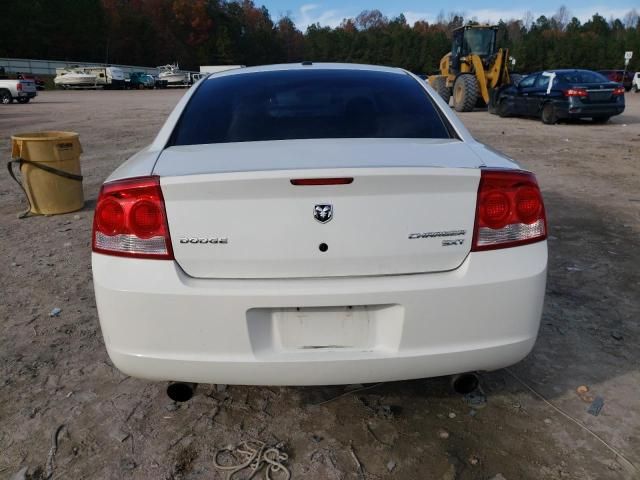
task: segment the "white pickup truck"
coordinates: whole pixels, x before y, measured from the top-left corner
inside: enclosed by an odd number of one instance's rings
[[[15,100],[19,103],[26,104],[37,95],[36,85],[33,80],[0,79],[0,104],[10,104]]]

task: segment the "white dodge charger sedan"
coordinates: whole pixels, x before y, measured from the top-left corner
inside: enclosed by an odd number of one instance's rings
[[[150,379],[229,384],[311,385],[390,381],[502,368],[520,361],[534,347],[546,288],[547,230],[543,201],[534,175],[507,158],[476,142],[450,109],[427,84],[405,70],[372,66],[304,63],[229,70],[201,80],[180,100],[153,142],[116,170],[102,187],[96,206],[92,244],[92,263],[97,305],[106,347],[114,365],[129,375]]]

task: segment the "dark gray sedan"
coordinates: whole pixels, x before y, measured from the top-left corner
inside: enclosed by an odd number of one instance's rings
[[[597,123],[605,123],[612,116],[622,113],[625,107],[624,95],[625,91],[623,85],[611,81],[599,73],[587,70],[551,70],[533,73],[525,77],[516,85],[511,85],[499,92],[494,113],[504,116],[525,116],[541,118],[545,124],[555,124],[559,119],[590,118]]]

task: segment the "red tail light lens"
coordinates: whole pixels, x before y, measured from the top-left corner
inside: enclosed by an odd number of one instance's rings
[[[16,86],[17,91],[22,91],[23,89],[23,87],[22,82],[18,82]]]
[[[588,93],[586,89],[582,88],[571,88],[569,89],[564,91],[564,95],[568,97],[587,97]]]
[[[496,229],[502,228],[506,225],[509,215],[511,206],[510,203],[510,199],[503,192],[495,191],[487,194],[482,205],[480,214],[486,225]]]
[[[535,176],[529,172],[498,170],[482,170],[478,193],[472,251],[478,251],[517,246],[544,240],[547,235],[546,217],[542,197]]]
[[[317,178],[295,179],[290,180],[291,184],[297,186],[309,186],[332,185],[343,185],[350,184],[354,181],[352,177],[346,177],[342,178]]]
[[[156,203],[148,200],[140,200],[131,207],[130,214],[130,226],[133,233],[137,236],[144,239],[153,237],[162,226],[164,218],[164,214]]]
[[[613,95],[624,95],[625,91],[624,87],[618,87],[613,90]]]
[[[100,205],[100,209],[96,209],[94,219],[95,229],[107,235],[115,235],[123,232],[125,224],[124,211],[123,207],[116,201],[107,197]]]
[[[529,187],[521,187],[515,197],[515,205],[517,217],[521,220],[522,223],[529,224],[538,220],[542,205],[542,199],[539,190]]]
[[[152,177],[140,177],[107,183],[102,187],[97,203],[94,218],[92,248],[94,252],[111,255],[141,258],[174,259],[164,203],[158,177]]]

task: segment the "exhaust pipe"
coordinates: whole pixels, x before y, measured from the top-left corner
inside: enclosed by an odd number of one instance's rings
[[[170,399],[176,402],[187,402],[192,398],[198,384],[194,383],[176,382],[171,382],[168,386],[166,392]]]
[[[479,380],[478,376],[474,373],[463,373],[461,374],[453,375],[451,379],[451,384],[452,388],[456,393],[464,395],[468,394],[476,390],[479,386]]]

